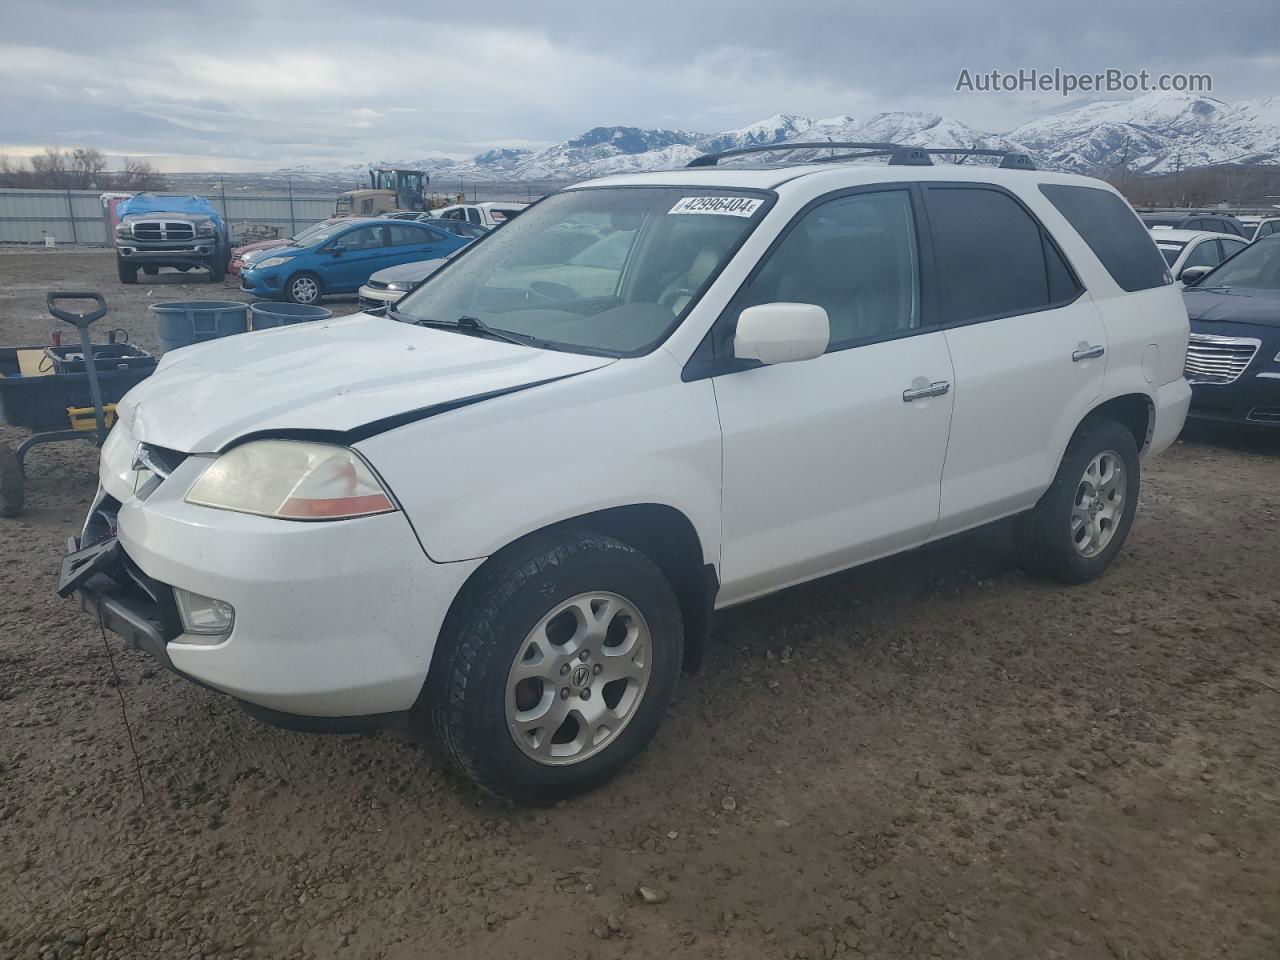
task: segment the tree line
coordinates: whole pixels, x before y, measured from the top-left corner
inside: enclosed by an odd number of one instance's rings
[[[163,190],[168,182],[148,161],[126,157],[122,170],[109,171],[106,157],[96,148],[77,148],[65,150],[47,146],[43,152],[32,157],[26,162],[15,162],[0,154],[0,187],[47,189],[97,190],[129,192]]]
[[[1186,169],[1162,174],[1142,174],[1129,171],[1113,171],[1103,177],[1119,189],[1133,205],[1140,207],[1203,207],[1224,204],[1243,209],[1268,209],[1280,203],[1280,166],[1224,164]]]

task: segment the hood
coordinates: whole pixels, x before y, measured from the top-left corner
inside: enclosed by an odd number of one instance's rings
[[[1274,327],[1280,327],[1280,291],[1238,289],[1228,292],[1192,288],[1183,291],[1184,300],[1190,320],[1208,323],[1221,322],[1241,323]]]
[[[246,252],[277,248],[289,245],[290,240],[287,238],[258,241],[242,245],[237,247],[233,250],[234,255],[243,257]]]
[[[432,273],[446,262],[445,258],[437,258],[431,260],[408,263],[386,268],[373,273],[369,280],[387,283],[392,282],[418,282]]]
[[[539,349],[362,315],[231,336],[167,353],[154,374],[131,390],[117,407],[118,416],[135,439],[186,453],[216,452],[244,435],[269,431],[317,430],[346,432],[425,409],[589,371],[612,363],[614,359]]]

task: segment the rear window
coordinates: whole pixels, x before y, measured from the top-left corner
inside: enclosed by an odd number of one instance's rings
[[[1059,211],[1079,234],[1122,289],[1131,292],[1158,287],[1172,282],[1165,259],[1157,249],[1150,234],[1125,201],[1110,191],[1089,187],[1054,184],[1040,184],[1040,191]]]
[[[1002,192],[986,187],[929,187],[926,198],[946,323],[963,323],[1036,312],[1069,303],[1082,291],[1072,272],[1036,220],[1014,199]]]

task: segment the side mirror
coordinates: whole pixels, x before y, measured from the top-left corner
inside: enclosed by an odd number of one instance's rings
[[[827,350],[830,334],[830,326],[828,316],[824,308],[812,304],[776,302],[747,308],[739,315],[734,342],[734,353],[736,358],[757,360],[766,365],[809,360],[820,356]]]
[[[1193,286],[1212,270],[1214,267],[1200,265],[1185,268],[1179,275],[1179,279],[1184,286]]]

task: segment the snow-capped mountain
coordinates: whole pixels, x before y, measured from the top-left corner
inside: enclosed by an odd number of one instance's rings
[[[1026,123],[1004,134],[984,132],[955,119],[928,112],[884,112],[861,118],[842,116],[816,120],[785,112],[737,129],[711,134],[620,126],[599,126],[571,139],[540,150],[495,148],[463,161],[436,156],[393,165],[425,170],[436,177],[476,181],[570,180],[610,174],[680,168],[701,153],[760,144],[839,141],[886,142],[943,147],[1024,150],[1045,167],[1086,172],[1108,171],[1124,163],[1138,172],[1158,172],[1224,162],[1280,164],[1280,97],[1230,104],[1204,96],[1154,92],[1131,100],[1096,102]],[[363,165],[353,165],[336,172],[359,177]]]
[[[743,127],[700,139],[698,146],[705,152],[721,151],[749,146],[778,143],[790,140],[802,139],[801,135],[806,133],[813,124],[813,120],[793,114],[776,114],[766,119]]]
[[[816,141],[825,140],[863,142],[885,142],[946,147],[992,149],[1021,149],[1017,143],[995,135],[979,131],[957,120],[932,113],[918,112],[877,113],[865,119],[843,116],[812,122],[802,139]]]
[[[1130,100],[1098,102],[1024,124],[1010,132],[1007,137],[1022,144],[1046,164],[1081,171],[1115,168],[1123,164],[1138,172],[1167,172],[1176,169],[1228,162],[1280,164],[1280,98],[1230,104],[1209,97],[1156,92]]]

